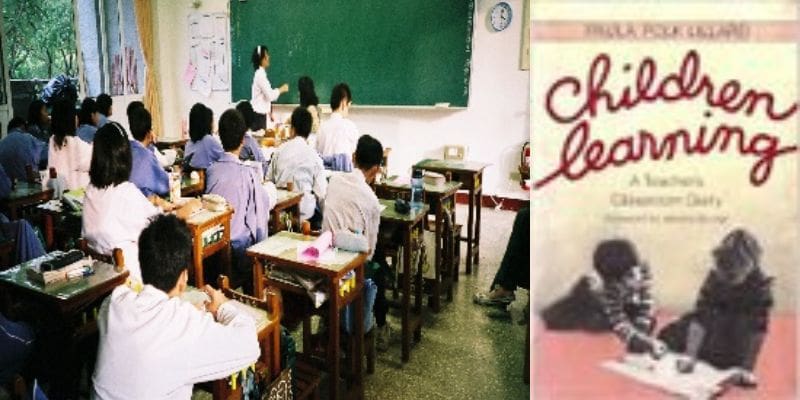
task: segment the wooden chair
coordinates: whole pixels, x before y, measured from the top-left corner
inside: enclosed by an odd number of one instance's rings
[[[114,265],[118,271],[123,270],[125,266],[123,253],[121,249],[117,248],[113,249],[111,254],[102,254],[94,250],[88,245],[88,241],[84,238],[79,238],[79,249],[94,259]]]
[[[269,319],[269,324],[258,332],[258,339],[261,346],[261,358],[256,364],[256,380],[266,383],[275,390],[285,385],[277,380],[288,378],[289,374],[283,374],[280,365],[280,321],[282,314],[282,302],[279,291],[267,288],[265,300],[259,299],[236,291],[230,288],[229,278],[221,274],[218,280],[219,289],[230,299],[235,300],[252,307],[261,309],[267,312]],[[312,396],[316,399],[319,397],[318,388],[321,379],[318,374],[310,375],[296,367],[294,374],[294,379],[296,384],[294,397],[300,399]],[[212,383],[211,391],[214,399],[221,400],[239,399],[242,395],[241,386],[233,391],[228,379],[222,379]]]

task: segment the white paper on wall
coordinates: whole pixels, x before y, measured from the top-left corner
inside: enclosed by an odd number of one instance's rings
[[[188,17],[189,51],[189,58],[186,69],[192,68],[195,72],[191,80],[185,79],[191,89],[206,96],[210,96],[212,91],[225,91],[230,89],[229,74],[229,58],[230,51],[228,25],[228,16],[224,13],[205,14],[201,13],[190,13]]]

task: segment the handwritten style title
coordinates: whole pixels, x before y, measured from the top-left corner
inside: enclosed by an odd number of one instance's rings
[[[565,76],[552,83],[546,94],[545,105],[548,115],[557,123],[572,126],[564,141],[559,163],[554,170],[536,182],[535,187],[539,189],[560,178],[576,181],[593,172],[600,172],[607,168],[637,163],[646,159],[670,161],[680,154],[701,156],[716,152],[722,153],[732,149],[741,155],[755,158],[748,177],[753,186],[760,186],[769,179],[777,158],[797,152],[797,145],[784,145],[779,136],[766,132],[747,133],[741,126],[720,124],[713,130],[702,123],[697,129],[680,128],[659,136],[643,128],[631,135],[621,136],[609,143],[592,137],[591,123],[602,111],[611,114],[634,109],[643,104],[666,104],[702,100],[708,108],[703,115],[706,120],[712,116],[711,110],[721,110],[730,114],[741,113],[747,116],[764,116],[768,120],[777,122],[787,120],[798,112],[797,102],[787,105],[778,104],[773,93],[743,87],[738,80],[732,79],[719,84],[701,69],[701,57],[697,51],[692,50],[686,53],[678,70],[659,77],[657,62],[648,56],[637,66],[633,83],[613,92],[606,87],[609,76],[615,67],[609,55],[604,53],[598,54],[591,63],[584,81],[574,76]],[[624,64],[621,69],[626,73],[632,70],[631,64]]]

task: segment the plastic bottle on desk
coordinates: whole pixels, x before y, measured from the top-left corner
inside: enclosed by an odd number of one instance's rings
[[[180,168],[174,167],[172,172],[170,173],[169,192],[169,201],[174,204],[176,202],[181,198],[181,183],[182,173]]]
[[[410,203],[411,207],[417,209],[421,208],[423,200],[423,171],[418,169],[412,171],[411,186],[411,194]]]
[[[57,173],[54,167],[50,167],[49,170],[49,178],[46,185],[46,189],[53,189],[53,199],[61,199],[64,190],[64,186],[62,182],[58,179]]]

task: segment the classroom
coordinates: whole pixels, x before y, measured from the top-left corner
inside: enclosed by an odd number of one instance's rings
[[[530,399],[530,151],[532,98],[530,94],[530,0],[425,1],[309,0],[0,0],[3,9],[0,113],[0,399],[306,399]]]

